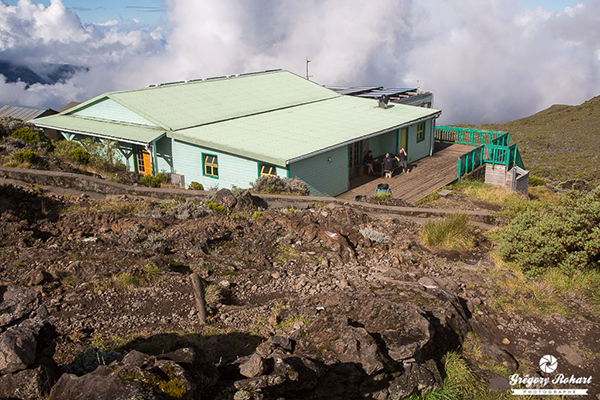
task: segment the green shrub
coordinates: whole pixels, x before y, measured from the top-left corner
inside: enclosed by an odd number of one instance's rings
[[[267,175],[263,175],[256,180],[252,185],[253,191],[260,193],[272,194],[303,195],[309,195],[309,189],[305,182],[292,178],[281,178],[277,176]]]
[[[91,157],[90,153],[86,151],[82,148],[81,147],[77,147],[70,151],[69,154],[68,158],[77,163],[80,164],[84,165],[89,163]]]
[[[10,136],[14,131],[25,127],[25,128],[36,129],[34,125],[17,118],[4,116],[0,118],[0,137]]]
[[[58,141],[53,142],[54,147],[52,152],[55,156],[63,158],[69,158],[69,154],[74,150],[78,148],[82,148],[79,142],[70,140],[62,140]]]
[[[598,192],[591,194],[586,194],[574,191],[560,196],[555,204],[549,203],[541,208],[531,208],[516,216],[500,236],[502,242],[499,248],[499,253],[503,259],[514,262],[530,275],[538,275],[548,268],[558,268],[571,277],[579,270],[597,269],[600,265],[600,196]]]
[[[546,184],[546,183],[543,179],[535,177],[530,175],[529,178],[529,182],[528,180],[529,185],[533,187],[540,186],[545,186]]]
[[[255,220],[263,216],[264,215],[264,211],[257,211],[252,215],[252,219]]]
[[[39,156],[39,154],[33,151],[29,150],[24,150],[22,151],[13,153],[13,157],[17,162],[22,163],[31,163],[35,161]]]
[[[475,246],[475,241],[468,224],[469,220],[467,215],[463,214],[452,214],[439,221],[433,220],[426,223],[421,233],[421,237],[426,245],[454,249],[467,249]]]
[[[203,185],[195,181],[192,181],[188,187],[189,190],[204,190],[204,189]]]
[[[39,132],[31,128],[27,127],[23,127],[14,131],[11,136],[19,139],[26,143],[34,145],[38,143],[42,142]]]
[[[376,195],[376,198],[379,199],[391,198],[393,197],[391,193],[380,193]]]
[[[208,200],[206,204],[209,209],[216,213],[221,214],[225,214],[228,212],[227,211],[226,207],[222,206],[215,202]]]
[[[157,188],[161,187],[161,184],[166,183],[167,183],[168,179],[167,175],[166,174],[161,172],[155,175],[146,175],[141,177],[140,179],[140,183],[147,186]]]

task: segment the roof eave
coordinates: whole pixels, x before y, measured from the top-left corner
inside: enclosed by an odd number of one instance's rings
[[[81,131],[70,129],[59,128],[42,124],[35,123],[35,125],[41,128],[48,129],[52,129],[57,130],[61,132],[65,132],[69,133],[95,137],[101,139],[115,140],[120,142],[138,145],[147,146],[154,142],[155,142],[162,138],[167,134],[164,132],[148,142],[144,141],[138,141],[129,139],[125,139],[117,137],[106,135],[97,134],[97,133]]]

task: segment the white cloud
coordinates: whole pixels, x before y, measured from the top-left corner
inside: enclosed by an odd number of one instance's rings
[[[110,20],[102,23],[98,23],[95,25],[102,26],[114,26],[119,24],[120,23],[116,20]]]
[[[19,103],[38,101],[56,102],[63,95],[62,104],[74,99],[84,100],[102,92],[143,86],[152,83],[231,74],[282,67],[304,76],[306,55],[311,59],[310,72],[316,82],[332,85],[384,85],[392,87],[420,86],[435,92],[436,107],[443,109],[443,123],[469,123],[500,122],[525,116],[556,103],[580,103],[600,93],[600,22],[600,0],[593,0],[555,13],[539,7],[535,10],[520,9],[516,0],[432,0],[428,1],[338,0],[254,0],[166,0],[169,29],[116,25],[108,27],[83,26],[75,14],[65,9],[60,0],[53,0],[49,7],[21,0],[18,6],[7,6],[0,2],[0,58],[27,61],[61,62],[90,66],[89,72],[76,75],[72,81],[49,88],[26,89],[18,84],[6,91],[7,84],[1,85],[0,102]]]

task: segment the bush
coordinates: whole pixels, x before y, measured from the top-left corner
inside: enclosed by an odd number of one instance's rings
[[[277,176],[267,175],[263,175],[256,180],[252,185],[252,190],[258,193],[275,194],[309,195],[309,189],[305,182],[292,178],[281,178]]]
[[[528,180],[529,185],[533,187],[540,186],[545,186],[546,184],[546,183],[543,179],[535,177],[530,175],[529,178],[529,182]]]
[[[188,187],[189,190],[204,190],[204,189],[203,185],[195,181],[192,181]]]
[[[140,179],[140,183],[147,186],[157,188],[161,187],[161,184],[166,183],[167,183],[168,179],[166,174],[164,173],[159,173],[155,175],[146,175],[141,177]]]
[[[454,249],[467,249],[475,246],[475,241],[468,224],[468,216],[464,214],[453,214],[446,217],[441,221],[428,221],[425,225],[421,233],[421,237],[426,245]]]
[[[79,142],[70,140],[62,140],[58,141],[54,141],[53,154],[58,157],[65,158],[69,159],[69,154],[74,150],[78,148],[82,148]]]
[[[91,157],[90,153],[86,151],[82,148],[81,147],[77,147],[69,152],[69,154],[68,158],[76,163],[84,165],[89,163]]]
[[[22,151],[13,153],[13,157],[17,162],[22,163],[32,163],[38,159],[39,155],[39,154],[33,151],[29,150],[24,150]]]
[[[499,249],[499,253],[503,259],[514,262],[530,275],[538,275],[548,268],[558,268],[566,274],[572,276],[579,270],[597,269],[600,265],[600,193],[586,194],[574,191],[559,197],[556,204],[547,204],[541,209],[531,208],[516,216],[505,230],[499,235],[502,241]]]
[[[3,116],[5,117],[0,117],[0,137],[10,136],[13,132],[21,128],[36,129],[34,125],[17,118]]]
[[[38,143],[42,142],[39,132],[31,128],[27,127],[23,127],[14,131],[11,135],[12,137],[17,138],[21,140],[26,143],[34,145]]]

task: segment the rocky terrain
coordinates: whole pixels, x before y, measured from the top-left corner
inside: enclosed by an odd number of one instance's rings
[[[293,198],[266,201],[247,192],[222,190],[208,197],[173,196],[161,199],[128,195],[91,195],[4,182],[0,188],[0,383],[0,398],[101,399],[202,399],[328,399],[351,398],[400,399],[441,388],[447,374],[444,363],[449,351],[462,354],[478,378],[493,393],[510,398],[509,374],[544,377],[539,367],[540,356],[551,353],[560,358],[560,371],[569,376],[594,376],[586,387],[593,396],[600,393],[600,327],[593,306],[575,297],[562,299],[570,313],[539,314],[502,311],[496,301],[514,295],[510,288],[525,284],[512,272],[497,265],[490,252],[495,246],[483,233],[492,225],[473,227],[479,246],[470,252],[427,248],[419,238],[423,218],[404,217],[382,209],[366,211],[352,204],[318,203],[298,205]],[[202,277],[208,314],[206,324],[200,320],[189,276],[192,272]],[[529,301],[529,292],[514,301]]]

